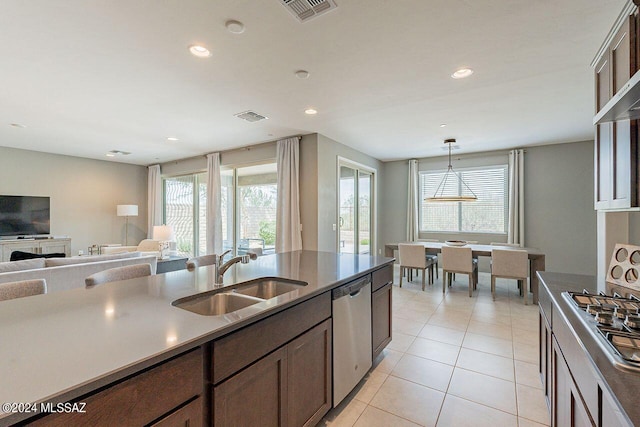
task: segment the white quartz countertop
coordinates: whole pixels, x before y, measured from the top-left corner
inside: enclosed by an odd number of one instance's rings
[[[202,267],[193,271],[184,270],[137,279],[110,283],[89,289],[79,289],[0,302],[0,402],[59,402],[74,398],[274,313],[391,262],[391,258],[336,254],[327,252],[298,251],[261,257],[248,264],[236,264],[225,273],[225,286],[263,277],[278,277],[307,282],[308,286],[226,315],[216,316],[203,316],[172,306],[171,302],[179,298],[214,289],[214,267]],[[26,418],[4,413],[0,410],[0,425]]]

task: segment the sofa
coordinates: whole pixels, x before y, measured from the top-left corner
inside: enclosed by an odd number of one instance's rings
[[[95,273],[116,267],[146,263],[151,265],[152,274],[156,274],[157,264],[157,255],[144,255],[140,252],[126,252],[109,255],[83,256],[64,258],[38,258],[19,261],[5,262],[0,262],[0,283],[36,279],[45,279],[47,286],[47,293],[85,287],[85,278]]]
[[[161,254],[161,242],[157,240],[149,239],[144,239],[136,246],[103,246],[101,249],[101,254],[106,255],[123,253],[130,252],[139,252],[145,255],[155,255],[159,257]]]

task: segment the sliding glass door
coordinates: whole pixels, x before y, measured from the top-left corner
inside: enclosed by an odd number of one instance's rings
[[[338,253],[371,254],[373,250],[373,226],[372,203],[374,194],[374,171],[341,159],[339,163],[338,214]]]
[[[206,172],[197,174],[174,177],[164,179],[164,223],[173,227],[176,238],[176,250],[180,255],[189,256],[195,256],[207,253],[206,252]]]
[[[225,250],[231,249],[237,254],[243,254],[251,251],[259,255],[274,253],[275,249],[276,204],[277,200],[277,168],[275,163],[233,168],[222,171],[222,204],[223,246]]]

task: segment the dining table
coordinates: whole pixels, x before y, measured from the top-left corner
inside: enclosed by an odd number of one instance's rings
[[[537,274],[538,271],[545,271],[545,254],[539,249],[535,248],[507,246],[483,244],[473,244],[469,243],[463,246],[468,247],[472,249],[472,256],[475,258],[480,256],[485,257],[491,257],[491,253],[492,249],[517,250],[527,251],[530,262],[530,291],[533,296],[533,303],[538,304],[538,292],[539,280]],[[440,242],[415,241],[405,243],[420,244],[424,246],[426,254],[436,254],[441,252],[443,246],[447,246],[446,242]],[[390,243],[385,245],[385,256],[390,257],[394,257],[394,251],[398,249],[399,243]]]

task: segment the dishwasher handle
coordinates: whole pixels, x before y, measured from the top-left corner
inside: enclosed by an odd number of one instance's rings
[[[347,296],[357,296],[362,288],[366,287],[367,285],[371,283],[369,277],[362,278],[364,279],[354,281],[342,286],[337,288],[332,291],[332,301],[342,297]]]

